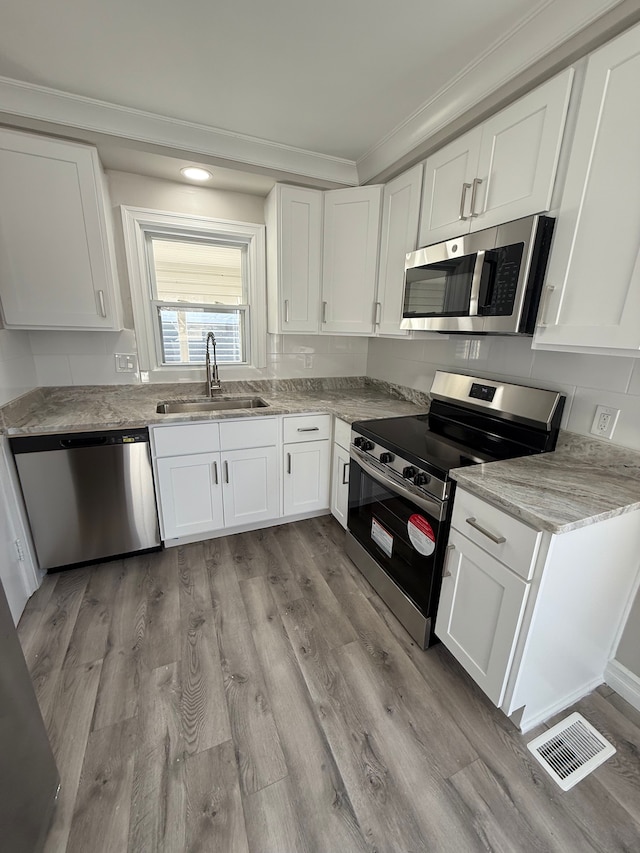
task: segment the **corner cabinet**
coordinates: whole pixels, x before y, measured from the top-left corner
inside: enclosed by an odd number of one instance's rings
[[[535,333],[533,348],[606,353],[616,355],[637,355],[640,350],[640,169],[638,161],[640,149],[640,111],[636,107],[640,85],[640,26],[636,26],[596,51],[589,57],[565,185],[560,207],[547,277],[546,307],[541,311],[541,323]]]
[[[612,656],[637,579],[640,548],[640,511],[628,513],[558,535],[536,529],[458,486],[455,497],[452,524],[435,627],[436,635],[494,703],[525,732],[571,705],[603,682],[605,669]]]
[[[329,334],[372,335],[375,329],[377,269],[382,191],[382,186],[367,186],[326,192],[324,199],[324,221],[321,332]]]
[[[480,125],[433,154],[425,163],[424,183],[419,236],[419,245],[424,246],[529,215],[549,210],[552,196],[573,78],[573,69],[569,69],[529,93]]]
[[[385,185],[383,195],[380,253],[375,312],[375,330],[378,335],[407,337],[409,333],[400,328],[403,306],[404,276],[405,255],[417,249],[417,240],[423,170],[423,165],[419,164]]]
[[[114,258],[109,205],[104,178],[95,148],[59,139],[2,129],[0,133],[0,297],[5,327],[28,329],[112,330],[121,328],[120,303]]]
[[[295,333],[318,333],[320,324],[323,191],[280,184],[276,184],[266,200],[265,211],[267,250],[268,333],[272,334]]]

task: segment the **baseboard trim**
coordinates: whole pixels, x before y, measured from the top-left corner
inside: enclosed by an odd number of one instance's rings
[[[528,716],[526,706],[525,706],[519,725],[514,718],[519,709],[515,711],[509,718],[519,726],[522,733],[526,733],[535,727],[545,722],[556,714],[561,712],[583,698],[591,692],[603,682],[603,677],[598,677],[584,684],[570,694],[565,696],[557,702],[538,712],[532,716]]]
[[[226,536],[268,528],[293,522],[329,515],[331,511],[327,508],[297,515],[284,516],[252,524],[224,528],[214,531],[210,531],[183,537],[163,540],[163,544],[165,548],[176,547],[201,541],[219,538]]]
[[[636,709],[640,712],[640,677],[614,659],[610,661],[605,670],[605,682]]]

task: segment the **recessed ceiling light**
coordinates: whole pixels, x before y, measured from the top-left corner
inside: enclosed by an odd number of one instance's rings
[[[209,180],[213,177],[211,172],[202,168],[196,167],[185,167],[180,170],[182,175],[189,180],[201,181],[205,181]]]

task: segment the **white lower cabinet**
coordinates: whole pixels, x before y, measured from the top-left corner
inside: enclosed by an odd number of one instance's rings
[[[539,531],[458,486],[455,497],[451,531],[436,622],[436,635],[495,704],[525,732],[566,708],[603,682],[605,670],[611,658],[638,580],[640,545],[640,511],[627,513],[560,534]]]
[[[220,529],[224,527],[222,488],[220,476],[220,453],[199,453],[191,455],[156,459],[157,486],[162,521],[163,539],[171,539]]]
[[[277,447],[260,448],[229,451],[222,454],[224,520],[227,527],[253,523],[276,518],[279,513]]]
[[[351,427],[348,423],[336,417],[334,423],[334,435],[333,454],[331,470],[331,500],[330,509],[332,514],[345,529],[347,529],[349,482],[350,456],[349,452]]]
[[[256,526],[280,516],[280,483],[278,473],[278,424],[275,418],[251,419],[235,422],[180,424],[151,428],[152,443],[162,538],[166,542],[190,537],[205,538],[203,534],[215,534],[227,529]],[[188,453],[196,447],[197,453]]]
[[[499,706],[503,698],[507,676],[526,599],[530,586],[505,566],[456,531],[452,529],[436,625],[436,634],[494,703]]]
[[[289,516],[320,511],[329,507],[330,476],[330,449],[331,415],[305,415],[284,418],[283,481],[284,515]]]

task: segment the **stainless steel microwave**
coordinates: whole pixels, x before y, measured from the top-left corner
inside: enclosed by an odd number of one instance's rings
[[[555,219],[538,214],[417,250],[406,257],[402,329],[474,334],[533,334],[546,270]]]

